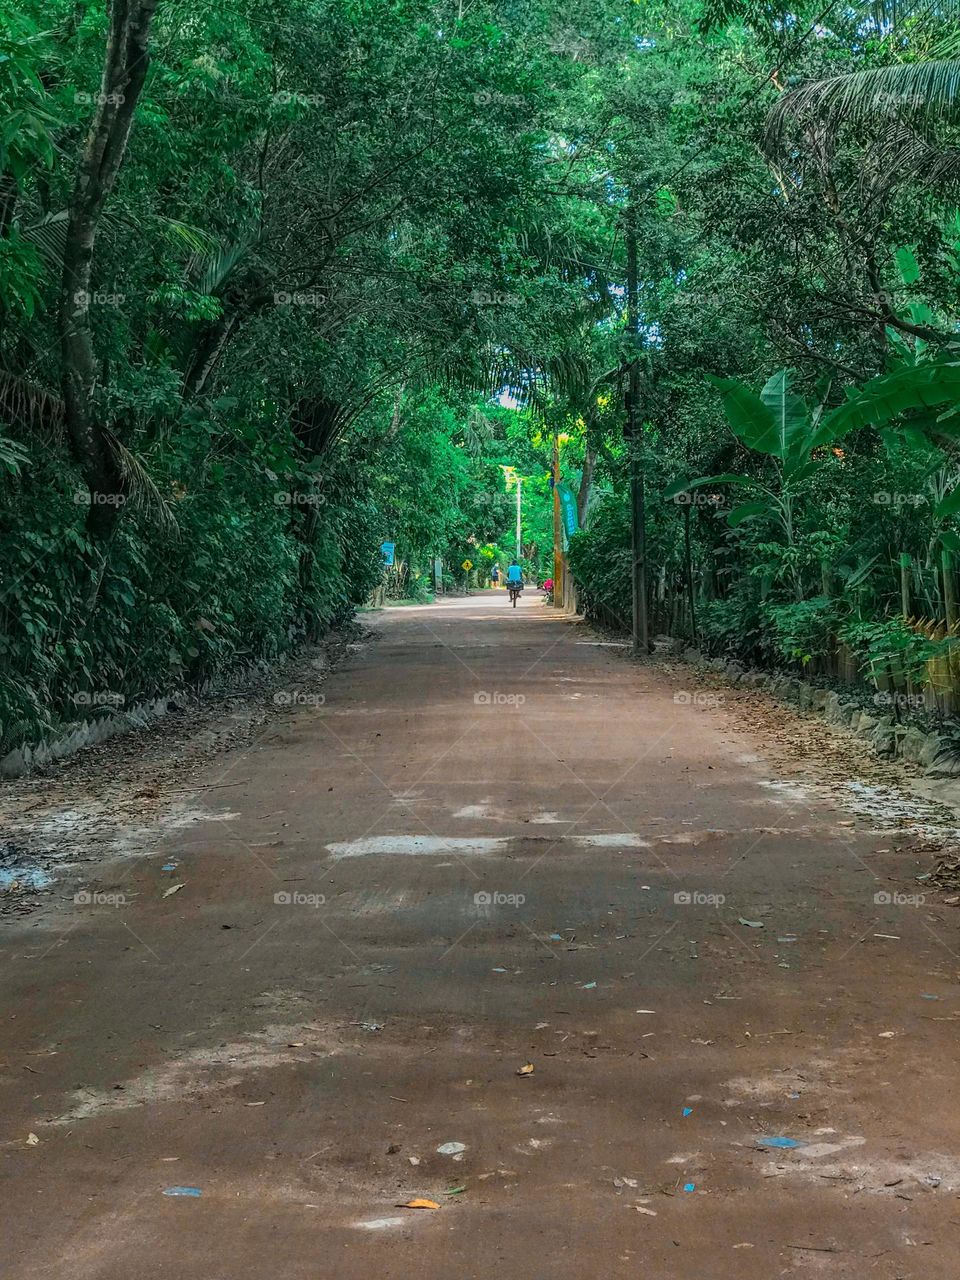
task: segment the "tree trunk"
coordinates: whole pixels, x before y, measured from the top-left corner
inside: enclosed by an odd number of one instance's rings
[[[956,600],[952,553],[944,546],[941,553],[943,592],[946,624],[948,634],[953,634],[953,628],[957,621]]]
[[[581,480],[577,496],[578,526],[581,530],[587,527],[588,509],[596,463],[596,451],[585,445],[583,466]]]
[[[690,622],[690,637],[695,647],[698,647],[698,634],[695,605],[695,594],[692,561],[690,530],[690,507],[688,503],[683,507],[684,517],[684,557],[686,582],[688,594]]]
[[[909,554],[901,552],[899,559],[901,606],[904,619],[910,618],[911,613],[910,573],[911,561]]]
[[[93,255],[101,217],[123,161],[137,104],[147,72],[149,31],[158,0],[111,0],[108,38],[100,90],[69,205],[59,312],[63,395],[68,438],[92,497],[86,526],[94,539],[103,540],[114,527],[124,496],[123,479],[95,404],[98,376],[90,313]]]

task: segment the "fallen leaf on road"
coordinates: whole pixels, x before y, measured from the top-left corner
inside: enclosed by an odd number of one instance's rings
[[[516,1074],[522,1077],[531,1075],[534,1071],[534,1065],[531,1063],[527,1063],[517,1070]]]
[[[168,898],[181,890],[185,886],[185,882],[181,882],[173,885],[166,890],[162,895],[162,898]]]
[[[634,1207],[637,1212],[649,1216],[657,1216],[657,1212],[644,1206],[636,1205]]]
[[[756,928],[761,928],[765,927],[762,921],[752,921],[740,916],[738,919],[738,923],[745,927]]]
[[[461,1186],[459,1187],[451,1188],[446,1190],[445,1193],[447,1196],[456,1195],[466,1192],[466,1186]]]
[[[26,1144],[29,1146],[33,1146],[38,1145],[40,1140],[36,1134],[30,1131],[26,1140]]]
[[[440,1207],[438,1203],[424,1198],[415,1198],[397,1206],[414,1209],[423,1209],[436,1210]]]

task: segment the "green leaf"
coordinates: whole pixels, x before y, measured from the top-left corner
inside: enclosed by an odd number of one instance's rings
[[[895,250],[895,257],[899,272],[904,284],[909,285],[914,283],[920,278],[920,270],[915,256],[911,248],[907,246],[901,246]]]
[[[770,509],[769,504],[761,501],[752,501],[741,504],[730,511],[727,516],[727,522],[731,527],[736,528],[745,521],[754,517],[769,513]]]
[[[803,400],[791,390],[791,370],[782,369],[768,380],[761,392],[760,399],[773,416],[776,432],[775,438],[767,444],[754,442],[753,447],[783,459],[802,447],[809,432],[809,412]]]
[[[902,368],[892,373],[872,379],[843,405],[827,414],[812,440],[813,448],[840,439],[852,430],[869,425],[883,424],[909,410],[940,405],[960,399],[960,362],[931,362],[912,367]]]
[[[663,497],[665,501],[673,498],[692,489],[714,484],[731,483],[745,485],[753,485],[754,481],[747,477],[726,473],[689,480],[676,481],[664,490]]]
[[[735,379],[722,379],[709,375],[711,380],[721,393],[725,412],[732,431],[748,447],[764,453],[778,453],[775,445],[778,438],[778,426],[772,410],[745,384]]]
[[[960,510],[960,484],[951,491],[946,494],[937,505],[935,509],[934,514],[939,520],[957,514]]]

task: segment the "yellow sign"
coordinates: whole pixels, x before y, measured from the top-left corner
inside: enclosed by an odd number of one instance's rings
[[[462,563],[462,570],[468,571],[473,568],[473,563],[469,559],[465,559]]]

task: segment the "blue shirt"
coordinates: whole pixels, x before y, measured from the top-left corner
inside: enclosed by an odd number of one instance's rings
[[[523,578],[522,570],[519,565],[512,565],[508,568],[507,575],[507,580],[510,582],[522,582]]]

